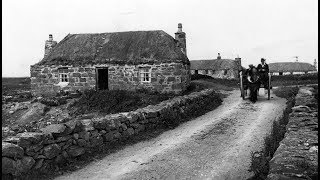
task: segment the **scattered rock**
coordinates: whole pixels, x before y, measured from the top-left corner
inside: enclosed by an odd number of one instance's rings
[[[128,129],[126,125],[127,124],[122,123],[124,124],[121,124],[120,129],[121,127],[123,131],[126,131]]]
[[[114,135],[114,138],[119,139],[121,138],[121,134],[120,133],[116,131],[113,135]]]
[[[133,135],[134,133],[134,129],[132,128],[128,128],[125,132],[124,130],[124,134],[123,132],[124,136],[128,137]]]
[[[98,137],[92,137],[90,140],[90,145],[93,147],[98,146],[103,144],[103,138],[100,136],[96,136]]]
[[[79,140],[79,134],[75,133],[74,135],[73,133],[73,138],[77,140],[78,138]]]
[[[99,118],[97,119],[93,119],[92,123],[93,121],[93,127],[96,129],[101,130],[106,128],[107,124],[105,123],[109,120],[104,118],[103,118]]]
[[[61,151],[61,150],[58,144],[51,144],[45,147],[44,148],[44,155],[47,157],[45,158],[51,159],[57,156]]]
[[[86,147],[87,145],[87,141],[83,139],[78,139],[77,142],[78,145],[82,147]]]
[[[44,159],[39,159],[36,161],[36,165],[35,163],[34,169],[38,169],[42,167]]]
[[[66,126],[63,124],[54,124],[50,125],[44,128],[40,129],[40,131],[46,134],[51,134],[55,137],[57,137],[65,135],[68,133],[67,130]]]
[[[54,161],[55,161],[55,163],[59,165],[65,163],[66,161],[66,160],[62,154],[61,154],[57,156]]]
[[[34,145],[27,147],[25,151],[27,155],[32,156],[33,156],[37,153],[36,152],[40,151],[43,147],[43,145],[41,144],[37,144],[35,145]]]
[[[93,125],[93,121],[90,119],[83,119],[85,120],[81,120],[82,125],[84,126],[84,130],[87,131],[91,131],[95,129]]]
[[[81,155],[85,153],[85,149],[83,147],[75,146],[71,146],[67,151],[68,155],[72,157],[76,157]]]
[[[15,136],[19,138],[18,145],[22,147],[22,148],[26,148],[33,144],[36,144],[41,142],[46,137],[45,134],[41,133],[31,132],[23,132],[25,133],[20,133]]]
[[[103,135],[105,141],[108,142],[112,141],[114,138],[114,133],[113,132],[109,132]]]
[[[65,135],[67,136],[62,136],[57,138],[56,142],[63,142],[67,141],[73,137],[72,135]]]
[[[310,107],[306,106],[298,105],[300,106],[296,106],[292,108],[292,111],[295,112],[310,112],[311,111]]]
[[[32,168],[35,163],[35,161],[32,157],[26,156],[25,155],[22,159],[17,161],[17,166],[19,170],[19,174],[20,173],[26,172]]]
[[[17,167],[17,165],[16,161],[13,160],[13,159],[5,157],[2,157],[2,174],[11,174],[15,175],[16,173]]]
[[[71,132],[76,133],[82,131],[83,131],[84,128],[82,123],[80,121],[76,120],[73,120],[66,122],[65,125],[70,128]]]

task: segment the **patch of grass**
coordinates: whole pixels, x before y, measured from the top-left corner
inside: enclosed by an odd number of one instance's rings
[[[191,75],[192,84],[193,83],[197,85],[197,86],[201,86],[203,89],[210,88],[215,90],[218,91],[218,90],[231,91],[240,87],[239,82],[239,80],[235,79],[222,79],[214,78],[210,76],[198,74],[194,75]]]
[[[19,78],[2,78],[2,98],[3,102],[21,102],[30,100],[32,97],[31,93],[29,92],[31,88],[30,84],[31,82],[30,78],[28,77],[23,77]],[[9,98],[4,98],[4,96],[13,96]]]
[[[277,96],[282,98],[286,98],[288,100],[295,97],[295,96],[298,92],[299,91],[299,87],[297,86],[293,87],[280,87],[276,89],[273,90],[273,93]]]
[[[251,153],[251,162],[250,171],[254,172],[254,176],[248,179],[251,180],[255,180],[253,179],[262,180],[266,179],[269,171],[269,162],[273,156],[275,152],[279,146],[280,141],[283,139],[286,132],[286,126],[289,120],[289,115],[292,111],[291,109],[295,103],[295,97],[298,92],[299,88],[297,87],[291,88],[293,87],[282,87],[275,90],[274,92],[278,97],[287,98],[287,106],[283,114],[282,118],[278,121],[274,121],[272,125],[271,133],[264,138],[264,143],[263,147],[264,147],[262,151],[254,152]]]
[[[271,77],[271,83],[273,87],[280,86],[298,85],[314,84],[318,84],[318,73],[314,73],[312,74],[292,75],[274,76]]]
[[[184,95],[188,94],[192,92],[204,90],[206,87],[192,83],[188,86],[187,90],[179,94],[169,93],[160,93],[156,91],[152,92],[146,89],[140,89],[136,91],[116,90],[106,90],[100,91],[90,90],[84,91],[82,95],[79,100],[74,103],[69,107],[70,113],[73,116],[92,113],[109,114],[132,111],[150,105],[154,105],[166,100],[170,99],[176,96]]]

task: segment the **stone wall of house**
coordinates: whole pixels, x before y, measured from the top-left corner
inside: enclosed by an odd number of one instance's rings
[[[270,164],[270,168],[267,180],[290,179],[317,179],[318,175],[318,116],[317,101],[313,95],[311,87],[301,87],[295,99],[295,105],[292,109],[286,129],[285,138],[281,142],[269,164]]]
[[[225,79],[237,79],[239,78],[238,74],[238,70],[234,69],[228,69],[224,70],[198,70],[198,74],[206,75],[210,76],[214,78]],[[190,70],[191,74],[195,74],[195,70]]]
[[[82,91],[86,89],[92,89],[96,87],[96,67],[108,67],[108,86],[110,90],[122,89],[125,90],[132,90],[144,88],[151,90],[162,92],[175,92],[177,93],[185,90],[190,83],[191,79],[190,74],[190,66],[179,63],[160,63],[150,65],[146,64],[136,65],[123,65],[103,64],[99,65],[82,67],[62,66],[31,66],[31,90],[32,94],[37,95],[45,94],[49,95],[53,95],[62,90],[67,91],[75,91],[77,90]],[[151,69],[151,82],[141,82],[139,71],[139,68],[143,68],[143,67]],[[61,83],[59,79],[59,73],[67,73],[69,77],[69,83]],[[64,67],[69,69],[60,69]]]
[[[145,88],[153,91],[164,92],[175,92],[177,93],[185,90],[189,84],[191,80],[190,74],[189,65],[184,65],[180,63],[162,63],[160,64],[155,64],[149,65],[147,64],[134,66],[130,65],[121,66],[119,65],[108,66],[109,76],[109,89],[122,89],[131,90]],[[139,68],[146,68],[151,69],[151,83],[145,82],[141,82],[139,72]]]
[[[61,90],[70,91],[78,91],[76,90],[82,91],[86,89],[95,88],[96,83],[95,76],[95,68],[91,67],[83,67],[61,66],[31,66],[30,70],[31,76],[31,93],[35,95],[43,95],[41,94],[54,95]],[[60,83],[59,77],[59,73],[67,73],[69,76],[69,83]],[[62,68],[69,68],[67,69],[60,69]]]
[[[188,95],[176,97],[162,102],[156,105],[150,105],[144,108],[138,109],[135,111],[113,114],[98,118],[86,119],[75,119],[62,124],[52,124],[40,130],[40,132],[25,132],[2,140],[2,174],[10,174],[16,176],[21,176],[28,172],[45,172],[55,167],[65,163],[68,159],[77,157],[85,153],[92,148],[97,148],[104,145],[107,146],[112,142],[124,140],[149,128],[154,128],[158,124],[167,121],[176,120],[177,117],[187,117],[201,112],[210,110],[218,104],[214,104],[221,101],[212,89],[208,89],[200,92],[195,92]]]

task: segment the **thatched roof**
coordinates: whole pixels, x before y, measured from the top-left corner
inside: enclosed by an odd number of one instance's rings
[[[238,69],[238,65],[235,60],[229,59],[212,59],[210,60],[191,60],[190,63],[190,69],[193,70],[215,70],[234,69]]]
[[[143,63],[166,62],[180,62],[189,64],[189,60],[176,45],[175,39],[163,31],[159,30],[155,31],[140,31],[118,32],[112,33],[90,34],[70,34],[68,35],[54,47],[48,56],[43,58],[37,65],[76,65],[99,64],[107,63],[116,64],[138,64]]]
[[[277,63],[269,63],[269,71],[272,72],[303,72],[312,71],[316,71],[315,67],[312,65],[308,63],[300,62],[279,62]]]

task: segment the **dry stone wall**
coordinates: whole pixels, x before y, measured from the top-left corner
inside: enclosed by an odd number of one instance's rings
[[[292,113],[290,113],[289,120],[286,129],[285,138],[281,142],[270,162],[270,168],[267,180],[290,179],[317,179],[318,175],[318,116],[317,101],[313,96],[311,87],[301,87],[295,99],[295,105],[292,109]]]
[[[217,94],[211,89],[207,89],[200,92],[196,92],[183,96],[179,96],[169,100],[164,101],[156,105],[150,105],[144,108],[138,109],[135,111],[113,114],[98,118],[86,119],[75,119],[63,124],[53,124],[41,129],[41,132],[24,132],[7,138],[2,141],[2,174],[10,174],[16,176],[21,176],[25,173],[34,171],[45,172],[51,167],[58,166],[64,163],[69,159],[85,154],[87,150],[105,145],[111,142],[120,141],[139,133],[149,128],[154,128],[156,125],[165,121],[171,121],[178,116],[183,117],[196,113],[205,109],[209,110],[211,105],[218,100],[221,104],[221,100],[217,98]]]
[[[220,70],[198,70],[198,74],[200,74],[210,76],[214,78],[223,79],[239,79],[239,71],[235,69],[229,69],[223,70],[224,69]],[[195,74],[195,70],[191,70],[191,74]]]
[[[81,67],[65,66],[31,66],[31,91],[33,95],[54,95],[61,90],[73,92],[76,91],[82,91],[88,89],[92,89],[96,87],[96,67],[108,67],[108,88],[111,90],[119,89],[126,90],[132,90],[144,88],[154,91],[163,92],[174,92],[178,93],[184,91],[190,83],[191,79],[190,74],[190,65],[179,63],[158,63],[156,64],[124,65],[104,64],[100,64],[92,66]],[[140,68],[148,68],[151,72],[151,82],[141,82],[139,71]],[[59,74],[64,73],[68,75],[68,83],[61,83],[59,79]]]

